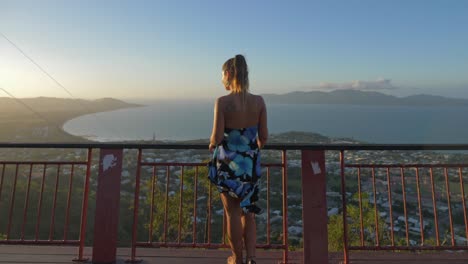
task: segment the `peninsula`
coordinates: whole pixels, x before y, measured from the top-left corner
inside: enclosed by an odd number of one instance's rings
[[[0,97],[0,142],[88,142],[89,140],[69,134],[62,129],[63,124],[68,120],[83,115],[120,109],[141,106],[141,105],[127,103],[113,98],[106,98],[94,100],[70,99],[44,97],[17,99],[4,97]]]

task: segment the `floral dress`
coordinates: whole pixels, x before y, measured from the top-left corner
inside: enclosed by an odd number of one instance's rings
[[[253,126],[248,128],[236,129],[225,128],[223,142],[218,146],[217,155],[217,170],[218,180],[217,187],[220,192],[227,192],[230,196],[241,199],[240,205],[244,212],[249,212],[258,214],[262,211],[255,203],[258,199],[258,180],[261,176],[260,153],[257,143],[257,138],[258,126]]]

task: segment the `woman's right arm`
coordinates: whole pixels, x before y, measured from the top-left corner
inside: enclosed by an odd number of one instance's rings
[[[210,151],[212,150],[221,142],[224,135],[224,115],[220,100],[220,98],[218,98],[215,102],[214,112],[213,125],[212,133],[210,139],[210,143],[209,147]]]
[[[264,148],[262,147],[266,144],[268,137],[267,117],[267,112],[265,103],[262,97],[260,95],[259,97],[260,108],[259,119],[259,126],[257,143],[259,147],[260,148]]]

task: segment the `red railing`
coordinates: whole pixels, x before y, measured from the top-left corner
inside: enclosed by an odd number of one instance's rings
[[[354,250],[412,250],[468,250],[468,225],[465,199],[463,170],[468,167],[468,163],[465,164],[431,161],[426,164],[421,163],[398,162],[390,164],[383,164],[375,157],[371,159],[371,163],[346,163],[345,150],[340,150],[342,190],[342,208],[344,252],[345,263],[349,263],[349,251]],[[452,211],[456,206],[463,215],[463,231],[458,231],[463,235],[456,237]],[[447,234],[441,237],[441,212],[445,213],[443,217]],[[346,186],[357,181],[356,197]],[[357,202],[356,210],[358,216],[349,214],[347,209]],[[363,219],[370,214],[373,210],[373,223]],[[451,191],[451,185],[455,186],[459,184],[458,192]],[[455,204],[452,196],[457,196],[459,205]],[[358,243],[356,239],[350,241],[350,237],[359,237]],[[401,151],[400,154],[407,156],[406,151]],[[441,150],[443,148],[432,148],[427,149]],[[363,181],[367,188],[363,191]],[[446,204],[442,205],[442,200],[446,200]],[[436,179],[435,175],[439,175],[439,180]],[[401,148],[411,150],[411,147]],[[453,183],[455,177],[458,183]],[[431,155],[437,155],[433,151]],[[351,195],[346,195],[349,191]],[[442,237],[445,242],[441,242]]]
[[[329,153],[340,153],[338,165],[341,177],[341,216],[343,227],[343,246],[345,263],[349,263],[349,252],[355,250],[426,250],[467,249],[466,241],[458,236],[462,232],[468,240],[468,230],[464,186],[467,165],[462,162],[452,163],[435,159],[425,163],[411,162],[378,163],[384,159],[377,155],[399,156],[394,151],[437,151],[468,150],[468,145],[314,145],[281,144],[266,146],[267,151],[281,151],[281,162],[263,163],[265,173],[262,179],[267,188],[264,194],[266,213],[266,241],[256,244],[258,248],[283,250],[283,263],[290,261],[288,257],[289,242],[288,233],[288,157],[295,155],[302,160],[301,170],[304,264],[319,259],[319,263],[326,263],[328,239],[326,231],[327,211],[325,172],[325,151],[327,151],[327,162],[334,162]],[[119,151],[107,153],[107,149],[138,149],[137,156],[127,152],[124,158],[129,158],[136,163],[134,178],[133,225],[125,227],[132,230],[130,261],[137,261],[136,247],[165,247],[226,248],[225,231],[225,215],[219,222],[213,221],[217,216],[212,212],[219,204],[206,178],[205,162],[144,160],[144,150],[203,150],[204,155],[209,156],[205,145],[169,144],[148,145],[134,144],[0,144],[0,149],[87,149],[86,161],[0,161],[0,224],[0,233],[4,232],[4,237],[0,237],[0,244],[36,244],[77,245],[79,250],[77,260],[83,260],[91,169],[99,165],[98,184],[103,164],[104,152],[116,159],[123,158]],[[281,169],[281,211],[282,225],[279,244],[272,239],[271,208],[271,169]],[[78,177],[77,168],[85,167],[83,186],[78,240],[70,240],[70,214],[72,199],[80,192],[74,190],[74,179]],[[59,190],[64,177],[68,180],[62,239],[56,239],[57,200],[61,198]],[[47,234],[38,233],[43,218],[45,205],[50,205],[50,222]],[[22,223],[12,221],[19,204],[16,197],[20,192],[25,194],[24,204],[21,205]],[[368,155],[367,162],[355,162],[348,153],[355,153],[361,151],[376,152]],[[32,187],[34,183],[37,188],[37,206],[35,217],[31,217]],[[463,214],[463,232],[454,223],[453,213]],[[101,151],[101,159],[97,165],[92,160],[93,149]],[[117,170],[108,176],[120,181],[121,169]],[[95,232],[94,245],[95,252],[97,241],[107,241],[96,236],[100,232]],[[117,192],[110,199],[117,202],[120,198]],[[205,203],[198,202],[205,193],[208,197]],[[205,227],[200,227],[198,219],[204,218]],[[45,204],[44,197],[49,193],[52,197]],[[119,184],[102,188],[118,188]],[[453,183],[455,173],[459,183]],[[97,193],[96,197],[110,198]],[[101,211],[95,217],[104,217]],[[379,151],[393,151],[383,154]],[[141,228],[146,234],[141,236]],[[50,172],[51,167],[56,174]]]
[[[221,242],[212,242],[212,224],[206,224],[204,232],[206,235],[204,241],[200,242],[197,238],[200,232],[197,228],[199,187],[200,182],[207,188],[208,196],[206,208],[206,223],[212,223],[213,193],[214,189],[207,180],[206,162],[202,163],[180,162],[143,162],[143,149],[139,148],[138,153],[136,175],[136,181],[133,216],[131,261],[136,261],[136,248],[141,247],[208,248],[212,249],[217,248],[226,248],[230,247],[226,243],[226,213],[223,214],[221,234]],[[286,263],[288,258],[288,242],[287,229],[288,225],[287,218],[283,216],[282,233],[282,244],[275,244],[271,243],[270,206],[270,168],[280,168],[282,172],[282,215],[287,216],[287,167],[286,150],[281,150],[282,156],[282,163],[266,163],[261,165],[266,169],[266,178],[265,182],[267,187],[266,196],[266,226],[267,232],[266,239],[266,243],[261,244],[257,244],[256,248],[269,249],[283,249],[283,262]],[[141,176],[143,168],[148,168],[152,171],[151,178],[151,188],[148,188],[148,193],[151,197],[149,208],[148,237],[146,241],[137,240],[138,227],[144,220],[139,216],[141,195]],[[164,201],[163,208],[158,209],[162,214],[163,227],[161,237],[158,241],[154,241],[155,190],[156,184],[164,182],[164,193],[160,196]],[[168,237],[169,228],[168,217],[170,211],[177,211],[178,214],[176,235],[172,242]],[[192,201],[184,201],[184,180],[186,176],[187,168],[192,168],[190,176],[192,182],[189,187],[193,188]],[[183,227],[182,226],[182,218],[186,213],[190,213],[189,217],[193,222],[191,226],[191,241],[182,238]],[[170,197],[171,184],[179,189],[179,201],[177,205],[171,207],[169,203]],[[165,180],[157,181],[157,170],[162,167],[165,168],[163,177]],[[180,168],[180,175],[175,177],[171,172],[171,168]],[[186,203],[192,203],[192,207],[189,211],[182,209]],[[176,179],[178,183],[170,183]]]
[[[85,239],[87,217],[89,186],[89,182],[91,170],[91,161],[92,150],[90,147],[87,151],[87,159],[83,161],[0,161],[0,204],[7,205],[8,209],[1,213],[3,219],[8,219],[5,229],[4,239],[0,239],[0,244],[59,245],[78,245],[79,249],[76,261],[86,261],[83,257],[83,251]],[[75,196],[77,191],[73,184],[75,178],[80,176],[84,179],[82,188],[81,211],[78,237],[74,239],[70,239],[69,233],[70,225],[70,212],[72,199],[72,195]],[[56,227],[57,205],[59,182],[68,176],[68,185],[66,199],[65,217],[63,225],[63,235],[60,240],[55,233]],[[19,204],[17,200],[18,190],[18,180],[23,188],[26,183],[25,198],[23,203],[22,218],[22,223],[13,223],[13,217],[18,208]],[[44,217],[43,212],[45,208],[51,210],[49,230],[47,234],[40,234],[41,221]],[[44,204],[45,190],[46,185],[50,185],[53,195],[52,204]],[[40,182],[40,187],[36,198],[31,195],[31,185]],[[31,209],[31,201],[37,198],[37,210]],[[76,171],[83,167],[83,175],[77,175]],[[28,221],[28,216],[35,212],[35,218]],[[55,175],[46,173],[51,169],[55,171]],[[68,175],[64,175],[64,170],[68,171]],[[55,176],[55,180],[48,180]],[[12,229],[17,232],[12,234]],[[5,190],[8,186],[10,190]]]

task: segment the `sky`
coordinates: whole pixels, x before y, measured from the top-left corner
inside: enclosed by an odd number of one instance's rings
[[[42,1],[0,0],[0,32],[17,46],[70,92],[68,93],[42,72],[0,34],[0,87],[17,97],[51,96],[93,99],[105,97],[124,99],[150,99],[213,98],[227,93],[221,83],[221,65],[236,54],[245,54],[249,67],[251,92],[257,94],[320,90],[351,89],[380,92],[400,96],[423,93],[468,99],[468,0],[411,0],[273,1],[213,1],[209,0],[133,1]]]

